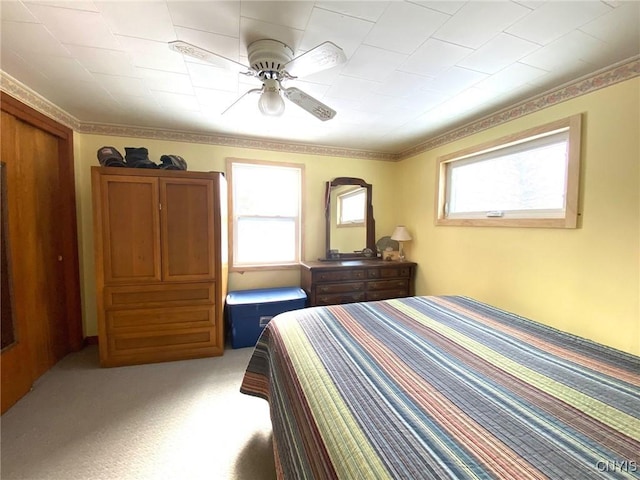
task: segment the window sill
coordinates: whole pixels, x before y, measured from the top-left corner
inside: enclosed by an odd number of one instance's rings
[[[300,263],[296,262],[296,263],[279,264],[265,265],[254,265],[232,266],[229,267],[229,272],[233,272],[242,273],[252,271],[260,271],[283,270],[290,270],[299,269]]]
[[[532,227],[543,228],[577,228],[577,217],[570,217],[566,218],[488,218],[484,219],[478,218],[470,219],[444,219],[446,218],[436,219],[435,226],[474,226],[497,227],[524,227],[528,228]]]

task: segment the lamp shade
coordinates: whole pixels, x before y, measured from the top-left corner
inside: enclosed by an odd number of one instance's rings
[[[395,228],[395,229],[391,237],[392,240],[401,241],[408,241],[412,240],[412,238],[409,233],[407,229],[404,225],[400,225]]]

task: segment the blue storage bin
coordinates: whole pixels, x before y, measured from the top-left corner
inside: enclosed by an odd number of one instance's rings
[[[274,316],[284,312],[304,308],[306,304],[307,296],[302,288],[294,287],[259,289],[229,292],[226,298],[227,320],[230,332],[232,349],[255,346],[260,335],[267,324]]]

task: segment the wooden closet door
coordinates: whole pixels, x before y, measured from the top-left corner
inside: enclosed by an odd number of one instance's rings
[[[68,209],[75,206],[65,202],[65,176],[62,164],[69,159],[62,154],[63,149],[60,136],[50,133],[46,124],[41,129],[38,116],[29,117],[37,126],[5,111],[8,107],[22,114],[19,105],[3,103],[8,100],[3,96],[2,127],[2,161],[5,165],[6,195],[2,202],[7,214],[3,225],[6,251],[6,267],[11,272],[3,271],[9,292],[10,313],[13,317],[14,342],[2,349],[2,413],[28,391],[34,381],[73,349],[78,347],[76,339],[78,332],[72,330],[68,320],[80,305],[69,305],[66,289],[73,290],[78,287],[77,277],[67,278],[66,269],[74,269],[74,258],[69,255],[65,240],[67,232]]]
[[[102,206],[104,269],[105,284],[152,282],[161,280],[159,209],[158,183],[156,178],[137,176],[119,176],[103,175],[101,178]]]
[[[215,279],[215,250],[220,247],[215,243],[214,216],[214,181],[202,179],[173,179],[161,178],[160,183],[162,230],[162,276],[165,281],[187,281],[210,280]]]

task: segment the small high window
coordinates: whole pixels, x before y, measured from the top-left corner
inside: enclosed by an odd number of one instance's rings
[[[577,210],[580,154],[580,131],[581,117],[578,115],[489,143],[438,158],[437,225],[471,225],[575,228],[577,224]]]

